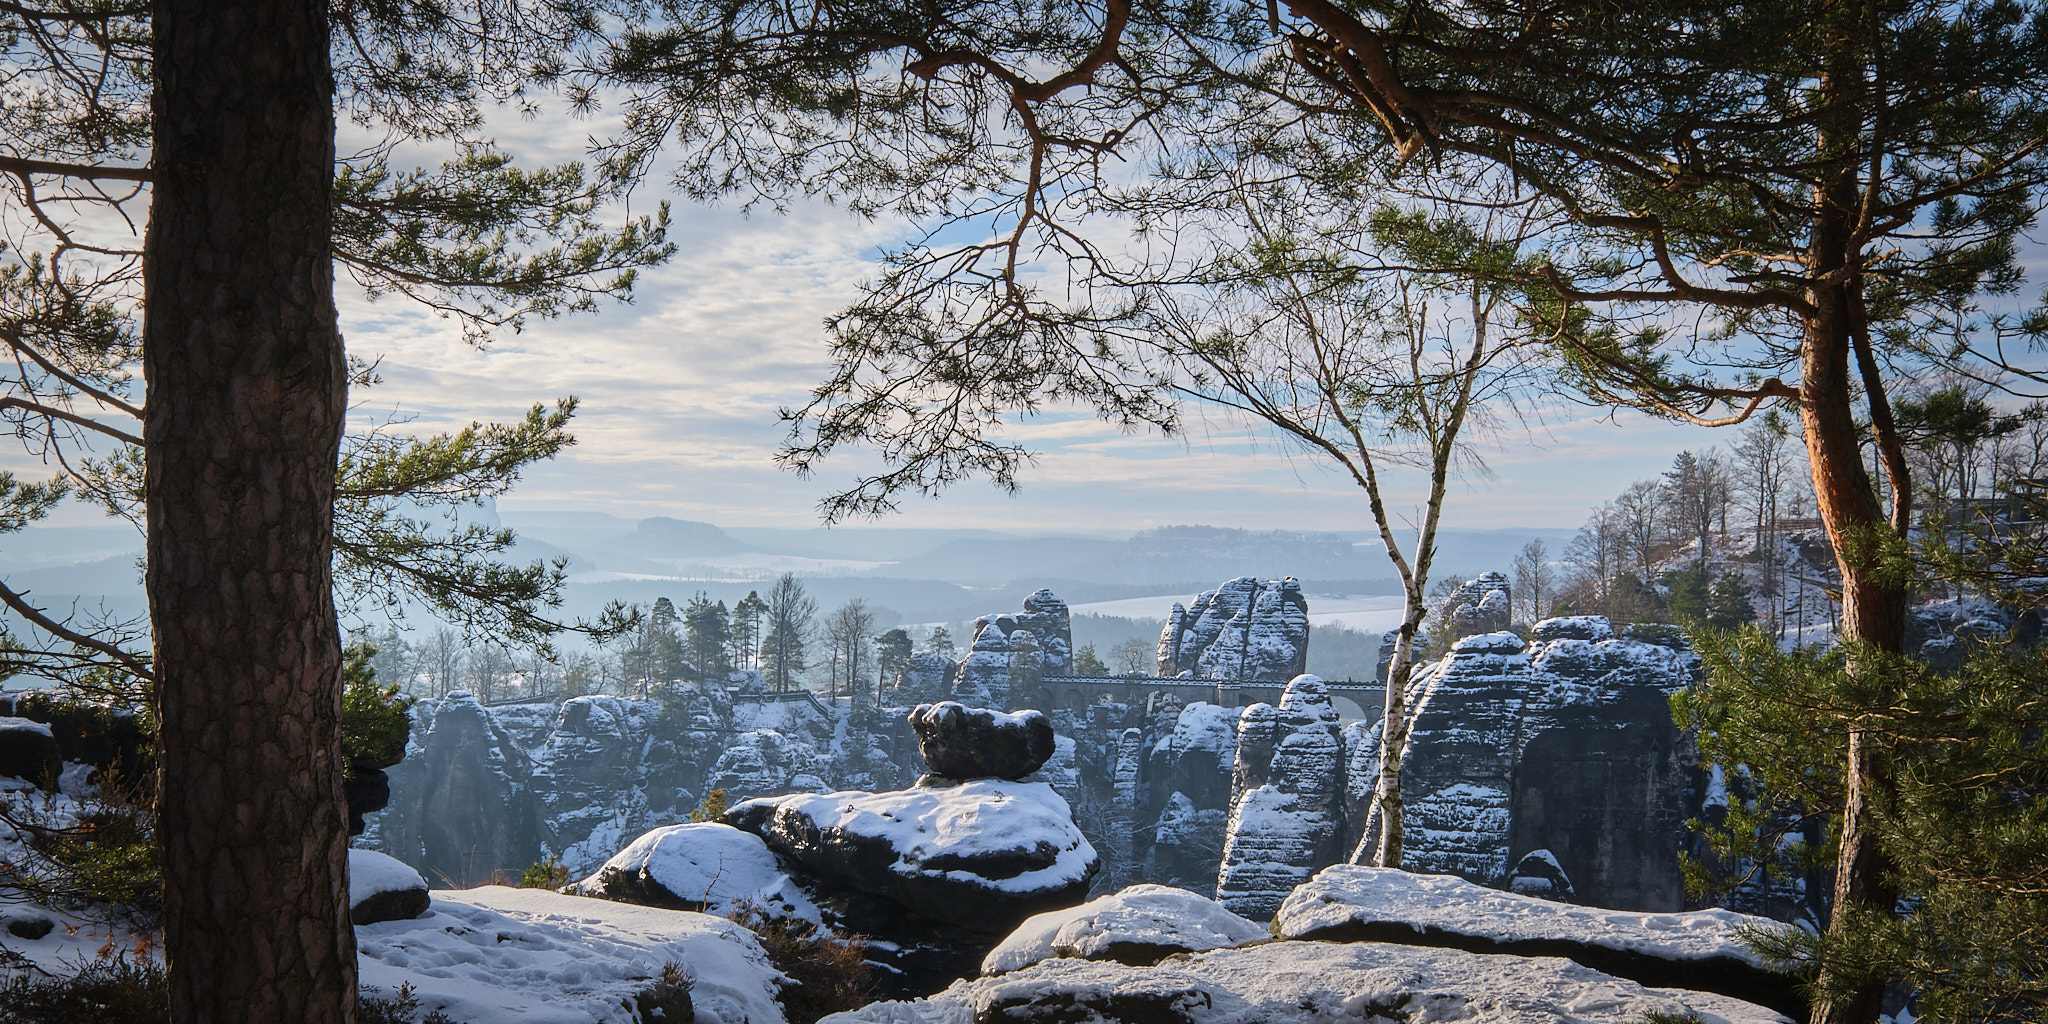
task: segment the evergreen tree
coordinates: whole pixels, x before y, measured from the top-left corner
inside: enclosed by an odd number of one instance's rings
[[[1913,1013],[1926,1021],[2048,1020],[2048,880],[2048,674],[2048,657],[2003,645],[1976,646],[1957,669],[1940,672],[1923,661],[1868,649],[1786,650],[1760,629],[1695,636],[1709,675],[1706,685],[1673,699],[1680,724],[1698,731],[1700,755],[1710,763],[1744,766],[1747,785],[1718,826],[1699,824],[1719,862],[1739,870],[1717,877],[1698,863],[1689,864],[1690,885],[1701,895],[1739,883],[1768,867],[1799,874],[1833,860],[1825,854],[1840,842],[1849,787],[1844,768],[1850,721],[1862,724],[1898,784],[1870,806],[1868,826],[1889,866],[1887,880],[1905,897],[1901,916],[1837,905],[1834,925],[1820,933],[1794,928],[1759,942],[1762,951],[1817,979],[1825,996],[1841,999],[1866,986],[1901,983],[1914,991]],[[1809,822],[1820,824],[1826,847],[1818,851],[1797,838]]]
[[[874,642],[877,666],[882,681],[893,685],[908,665],[913,651],[913,643],[908,633],[902,627],[895,627],[881,634]]]
[[[1074,674],[1082,676],[1109,676],[1109,670],[1106,664],[1102,662],[1096,652],[1094,645],[1091,643],[1082,645],[1075,651],[1072,670]]]
[[[736,603],[732,611],[730,632],[731,662],[736,669],[755,669],[759,667],[758,657],[763,626],[763,616],[768,607],[756,591],[751,591]]]
[[[950,660],[957,657],[957,648],[949,630],[944,625],[934,626],[926,638],[923,649],[927,652]]]
[[[1671,621],[1682,622],[1703,622],[1708,618],[1711,593],[1707,569],[1703,563],[1696,562],[1686,567],[1670,571],[1663,575],[1662,581],[1667,590],[1664,600],[1665,609]]]
[[[1740,573],[1728,572],[1721,575],[1714,583],[1704,618],[1705,624],[1713,629],[1730,630],[1751,624],[1756,617],[1750,585]]]
[[[688,603],[683,613],[685,644],[690,659],[702,678],[721,678],[730,667],[729,649],[732,639],[731,617],[723,601],[712,601],[705,592],[699,591]]]

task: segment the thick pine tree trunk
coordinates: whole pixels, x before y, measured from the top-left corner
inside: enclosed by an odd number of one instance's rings
[[[330,578],[332,499],[347,383],[332,294],[330,220],[334,125],[325,5],[317,0],[154,0],[154,189],[145,256],[146,317],[148,590],[154,639],[167,955],[173,1019],[184,1024],[344,1022],[351,1018],[356,984],[353,933],[346,916],[346,846],[339,747],[340,649]]]
[[[1853,351],[1853,305],[1845,287],[1814,288],[1808,295],[1820,312],[1806,324],[1802,373],[1802,418],[1810,459],[1818,515],[1828,530],[1841,573],[1843,637],[1895,653],[1903,649],[1908,595],[1902,586],[1879,578],[1877,542],[1893,529],[1863,463],[1850,392],[1849,366]],[[1848,911],[1892,912],[1897,896],[1884,882],[1885,860],[1866,824],[1874,801],[1890,781],[1864,733],[1851,729],[1846,774],[1847,796],[1834,884],[1832,929],[1840,928]],[[1884,985],[1869,983],[1843,997],[1816,1001],[1810,1024],[1868,1024],[1878,1018]]]

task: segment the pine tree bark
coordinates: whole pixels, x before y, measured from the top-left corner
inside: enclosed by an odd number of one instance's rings
[[[144,258],[148,564],[146,580],[153,631],[167,959],[173,1020],[186,1024],[268,1021],[346,1022],[353,1012],[356,950],[346,912],[346,838],[339,743],[340,645],[330,579],[332,500],[347,381],[332,292],[330,222],[334,128],[325,5],[317,0],[154,0],[154,190]]]
[[[1908,479],[1895,478],[1896,507],[1888,515],[1864,466],[1848,376],[1861,312],[1848,285],[1828,285],[1811,288],[1807,295],[1816,312],[1807,320],[1803,341],[1801,408],[1818,514],[1829,533],[1842,581],[1842,638],[1896,653],[1904,647],[1908,592],[1881,570],[1881,545],[1886,536],[1897,532],[1910,508]],[[1831,930],[1840,930],[1850,912],[1892,913],[1898,895],[1883,881],[1887,863],[1867,825],[1873,804],[1890,781],[1865,733],[1851,725],[1845,769],[1846,798],[1833,892]],[[1847,994],[1816,1000],[1810,1024],[1869,1024],[1879,1018],[1884,984],[1870,981]],[[1841,244],[1849,203],[1824,201],[1823,226],[1816,234],[1816,252]],[[1880,389],[1870,398],[1875,407],[1885,402]],[[1826,261],[1839,268],[1846,259]],[[1825,209],[1841,211],[1830,219]]]

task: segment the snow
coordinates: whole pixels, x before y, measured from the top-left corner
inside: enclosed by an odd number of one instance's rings
[[[1759,1006],[1721,995],[1647,987],[1600,973],[1560,958],[1527,958],[1388,944],[1348,944],[1282,941],[1200,953],[1144,968],[1114,963],[1056,958],[1004,975],[962,981],[925,1000],[878,1003],[825,1018],[821,1024],[960,1024],[1007,1020],[1185,1019],[1193,1024],[1379,1024],[1454,1021],[1471,1024],[1639,1024],[1650,1011],[1677,1016],[1696,1013],[1702,1024],[1780,1024],[1787,1019]]]
[[[428,889],[427,883],[417,870],[393,857],[378,852],[361,849],[350,849],[348,853],[349,861],[349,904],[352,909],[378,893]]]
[[[787,812],[799,814],[823,833],[837,832],[885,839],[898,856],[890,870],[908,877],[934,875],[1012,893],[1026,894],[1056,889],[1085,879],[1097,855],[1075,824],[1068,804],[1047,783],[979,779],[951,785],[874,793],[856,791],[763,798]],[[924,865],[930,859],[965,860],[1039,848],[1045,844],[1058,851],[1053,865],[1005,878],[989,878],[961,869],[933,870]]]
[[[418,994],[423,1009],[440,1009],[456,1021],[528,1024],[623,1024],[639,1020],[630,1007],[633,997],[660,979],[665,963],[679,963],[690,976],[697,1024],[782,1024],[784,1019],[774,997],[779,977],[750,932],[728,921],[706,915],[623,904],[532,889],[493,887],[435,892],[429,912],[420,918],[356,928],[361,983],[388,993],[407,983]]]
[[[1234,754],[1236,743],[1236,728],[1238,709],[1225,707],[1204,701],[1196,701],[1186,705],[1178,717],[1170,737],[1161,739],[1161,745],[1170,744],[1169,750],[1182,751],[1202,749],[1215,751],[1221,754]]]
[[[1033,915],[991,951],[981,964],[984,974],[999,974],[1017,970],[1054,957],[1099,958],[1117,944],[1176,948],[1195,951],[1234,946],[1268,937],[1265,928],[1229,911],[1215,901],[1181,889],[1143,883],[1071,908]]]
[[[0,716],[0,732],[16,731],[38,733],[46,737],[55,738],[52,729],[48,724],[25,718],[4,716]]]
[[[921,704],[911,711],[908,720],[915,724],[921,719],[937,726],[951,725],[954,717],[972,714],[978,716],[992,717],[994,729],[1024,729],[1031,720],[1045,718],[1043,712],[1029,709],[1012,712],[1005,712],[995,708],[972,708],[958,701],[947,700],[934,703]]]
[[[723,915],[744,899],[770,910],[816,922],[820,912],[782,870],[763,840],[753,834],[717,822],[679,824],[658,828],[641,835],[574,887],[579,893],[595,892],[600,878],[607,870],[646,875],[678,899],[705,904],[709,912]]]
[[[1761,969],[1766,966],[1739,937],[1741,928],[1785,928],[1777,921],[1716,909],[1669,913],[1629,912],[1566,904],[1486,888],[1451,875],[1429,875],[1355,865],[1333,865],[1287,897],[1273,921],[1276,936],[1296,938],[1350,923],[1397,922],[1409,924],[1419,933],[1426,928],[1508,942],[1547,940],[1599,947],[1672,960],[1730,958]]]

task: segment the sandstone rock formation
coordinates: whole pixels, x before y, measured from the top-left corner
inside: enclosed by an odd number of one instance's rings
[[[973,704],[1000,707],[1028,706],[1041,700],[1036,686],[1039,676],[1071,672],[1073,649],[1070,612],[1067,603],[1050,590],[1041,589],[1025,597],[1022,612],[982,615],[974,621],[972,646],[951,673],[949,693]]]
[[[1076,902],[1099,865],[1095,852],[1074,824],[1069,806],[1046,784],[985,779],[953,783],[943,782],[883,793],[846,792],[753,799],[732,809],[726,821],[756,835],[829,889],[853,889],[886,898],[921,917],[975,931],[1004,933],[1033,913]]]
[[[643,905],[727,915],[744,901],[773,914],[816,920],[820,914],[759,836],[722,823],[702,822],[666,826],[645,833],[607,860],[598,870],[562,891]]]
[[[1467,1024],[1641,1024],[1652,1012],[1665,1019],[1696,1019],[1706,1024],[1784,1024],[1780,1016],[1752,1003],[1713,993],[1651,988],[1558,959],[1478,954],[1397,944],[1279,941],[1172,957],[1155,966],[1063,958],[1044,960],[1015,972],[968,980],[914,1002],[878,1002],[831,1018],[834,1024],[901,1024],[942,1021],[981,1024],[1043,1024],[1108,1021],[1154,1024],[1265,1024],[1300,1021],[1417,1022],[1458,1021]]]
[[[1231,947],[1268,937],[1266,929],[1223,908],[1219,903],[1182,889],[1153,884],[1138,884],[1074,907],[1038,914],[1024,922],[990,952],[981,965],[984,975],[1011,972],[1054,957],[1109,960],[1132,965],[1155,964],[1168,955]]]
[[[1016,781],[1038,770],[1054,753],[1054,730],[1045,715],[1035,710],[1009,713],[969,707],[952,701],[919,705],[907,718],[917,736],[921,755],[932,773],[956,779],[994,777]]]
[[[1270,917],[1289,891],[1312,875],[1315,869],[1341,859],[1344,830],[1344,759],[1337,714],[1319,677],[1303,674],[1289,683],[1277,708],[1259,703],[1245,709],[1240,718],[1230,817],[1216,888],[1218,899],[1233,912],[1259,921]]]
[[[1158,676],[1275,681],[1285,681],[1305,671],[1309,631],[1306,602],[1299,581],[1293,578],[1261,582],[1253,577],[1238,577],[1199,595],[1186,608],[1176,602],[1163,629],[1158,651]]]
[[[1512,622],[1511,586],[1507,576],[1498,572],[1486,572],[1467,581],[1446,599],[1435,617],[1439,628],[1450,634],[1443,639],[1453,640],[1466,636],[1507,630]]]
[[[1145,856],[1143,878],[1211,895],[1227,829],[1237,745],[1237,713],[1232,709],[1197,701],[1182,708],[1171,729],[1150,748],[1143,769],[1149,792],[1140,819],[1151,810],[1151,842]]]
[[[1441,660],[1420,668],[1403,783],[1407,807],[1406,869],[1453,874],[1481,883],[1503,882],[1511,865],[1532,850],[1549,850],[1574,886],[1576,898],[1595,905],[1642,910],[1675,910],[1685,901],[1674,859],[1683,838],[1683,821],[1699,807],[1690,754],[1668,713],[1667,696],[1697,676],[1697,657],[1681,647],[1614,636],[1605,619],[1580,617],[1542,621],[1531,645],[1504,631],[1459,639]],[[1352,773],[1376,771],[1376,764],[1358,764]]]
[[[430,901],[427,884],[420,873],[397,859],[373,851],[353,849],[348,851],[350,921],[357,926],[417,918],[428,909]]]
[[[1794,976],[1769,969],[1743,939],[1743,930],[1783,928],[1777,922],[1718,909],[1656,914],[1589,908],[1488,889],[1454,877],[1339,864],[1325,870],[1290,895],[1274,918],[1273,932],[1283,939],[1416,944],[1532,957],[1561,956],[1589,968],[1652,987],[1700,990],[1755,1001],[1799,1019],[1808,1009]]]

